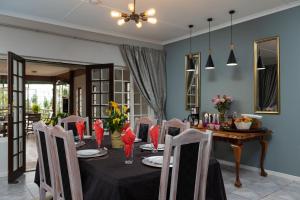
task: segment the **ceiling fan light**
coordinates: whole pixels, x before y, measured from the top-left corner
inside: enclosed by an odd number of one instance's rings
[[[128,4],[128,7],[129,11],[134,12],[135,7],[133,3],[129,3],[131,4]]]
[[[114,10],[112,11],[111,12],[111,17],[116,18],[118,18],[122,16],[123,15],[119,12]]]
[[[151,8],[145,12],[146,17],[147,16],[151,16],[150,17],[155,15],[156,14],[156,10],[153,8]]]
[[[141,22],[137,22],[139,23],[136,23],[137,28],[141,28],[142,27],[142,23]]]
[[[153,17],[151,17],[147,19],[147,23],[148,22],[152,24],[156,24],[157,23],[157,19]]]
[[[121,26],[125,23],[125,20],[123,19],[119,19],[117,23],[120,27]]]

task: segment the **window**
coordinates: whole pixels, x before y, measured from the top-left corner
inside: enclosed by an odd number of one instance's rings
[[[138,87],[133,82],[133,89],[134,87],[133,94],[134,98],[133,107],[133,113],[132,115],[133,119],[143,117],[154,115],[151,112],[151,111],[150,107],[145,99],[139,91]]]
[[[153,114],[152,110],[145,99],[144,98],[140,93],[133,80],[132,76],[130,76],[130,73],[128,68],[122,67],[115,67],[114,70],[114,100],[120,105],[125,105],[130,108],[129,119],[131,121],[131,125],[134,126],[135,118],[137,118],[145,116],[153,116]]]
[[[114,71],[114,100],[120,105],[125,105],[128,107],[130,107],[130,74],[128,69],[122,68],[115,68]]]
[[[76,106],[77,104],[76,108],[76,111],[78,116],[82,116],[82,88],[78,88],[77,90],[76,99]]]
[[[69,95],[70,85],[68,83],[60,82],[61,83],[57,83],[56,88],[56,114],[61,113],[69,113]]]
[[[7,115],[8,110],[7,105],[8,107],[8,88],[6,82],[6,76],[5,79],[1,79],[0,88],[0,117],[3,117]]]

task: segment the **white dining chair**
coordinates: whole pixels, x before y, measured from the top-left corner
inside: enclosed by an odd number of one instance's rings
[[[50,136],[53,146],[54,164],[54,168],[56,171],[58,182],[60,187],[57,188],[59,195],[62,199],[83,200],[82,186],[79,165],[74,141],[74,137],[71,130],[65,131],[62,127],[58,125],[49,129]]]
[[[161,129],[160,133],[161,132],[159,140],[160,143],[164,143],[165,141],[165,136],[169,134],[170,134],[174,136],[176,135],[170,133],[173,132],[178,132],[178,134],[191,127],[189,122],[183,122],[179,119],[175,118],[172,119],[167,121],[165,120],[163,120]]]
[[[173,138],[171,135],[166,135],[164,155],[163,156],[163,163],[160,181],[159,196],[159,200],[167,200],[168,183],[169,179],[170,163],[173,147],[174,149],[174,153],[172,166],[171,183],[170,189],[169,200],[176,200],[179,180],[183,176],[179,176],[180,166],[182,164],[181,159],[181,154],[183,149],[187,147],[187,145],[195,145],[191,147],[198,147],[196,152],[194,152],[198,155],[190,158],[197,158],[195,161],[195,176],[187,176],[185,171],[184,177],[189,179],[194,178],[193,194],[189,194],[195,200],[205,200],[206,192],[206,186],[208,169],[211,149],[212,143],[212,131],[201,132],[201,131],[194,129],[188,129]],[[180,184],[189,186],[189,189],[191,189],[191,185],[184,183],[180,182]],[[191,163],[185,160],[188,166],[191,166]],[[189,195],[184,193],[183,195]]]
[[[54,178],[56,177],[54,168],[53,157],[53,151],[49,134],[49,129],[44,122],[40,121],[33,124],[33,129],[36,136],[37,150],[38,154],[39,170],[40,181],[39,190],[39,199],[41,200],[45,200],[46,198],[46,193],[50,193],[51,196],[52,194],[53,199],[58,199],[58,195],[56,190],[57,184],[57,180]]]
[[[150,129],[152,126],[157,124],[157,120],[153,119],[151,119],[148,117],[139,117],[141,118],[136,118],[135,123],[135,127],[134,131],[137,137],[138,138],[142,139],[143,142],[150,142],[150,136],[149,138],[150,130]],[[141,131],[146,131],[141,129],[147,128],[147,134],[145,135],[142,134]]]
[[[58,118],[58,123],[57,125],[63,126],[65,130],[72,130],[75,137],[77,135],[76,122],[81,121],[85,121],[85,126],[86,130],[85,135],[89,135],[91,134],[89,125],[89,118],[87,117],[82,117],[74,115],[71,115],[65,118],[59,119]]]

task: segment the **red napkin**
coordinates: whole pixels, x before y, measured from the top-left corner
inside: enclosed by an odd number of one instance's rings
[[[153,125],[150,129],[150,134],[151,140],[153,144],[155,149],[159,148],[158,147],[159,131],[160,130],[159,125]]]
[[[83,121],[77,121],[76,123],[76,127],[80,140],[84,139],[83,138],[85,127],[85,122]]]
[[[96,136],[97,144],[100,145],[101,145],[101,144],[103,137],[104,133],[103,122],[99,119],[97,119],[94,123],[94,128]]]
[[[125,155],[127,158],[130,157],[132,150],[136,135],[135,137],[135,135],[130,128],[127,128],[124,134],[122,134],[121,138],[125,145],[124,147]]]
[[[125,123],[121,130],[123,131],[121,132],[125,132],[130,126],[130,123],[128,122],[129,123]]]

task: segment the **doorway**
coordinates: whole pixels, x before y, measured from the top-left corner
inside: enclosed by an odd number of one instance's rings
[[[8,173],[8,177],[9,183],[13,183],[16,179],[26,171],[35,170],[36,166],[37,156],[35,136],[32,130],[32,124],[37,121],[41,120],[48,124],[56,125],[57,117],[63,114],[68,115],[77,113],[79,110],[75,104],[76,99],[80,99],[80,109],[81,115],[86,113],[85,109],[85,98],[83,98],[85,94],[85,76],[81,76],[85,73],[85,67],[82,65],[53,62],[48,62],[32,60],[27,60],[25,65],[25,59],[12,53],[9,53],[8,59],[0,59],[0,142],[6,142],[6,149],[0,153],[4,155],[4,160],[0,166],[0,172]],[[80,93],[75,92],[81,87]]]
[[[34,61],[28,61],[26,64],[25,75],[26,101],[26,114],[25,112],[26,125],[25,129],[26,135],[26,171],[36,170],[37,157],[36,138],[33,132],[32,124],[41,120],[48,125],[56,125],[58,117],[66,116],[74,113],[74,108],[73,104],[74,100],[73,90],[74,86],[74,73],[79,70],[84,70],[83,66],[70,64],[55,63]]]

